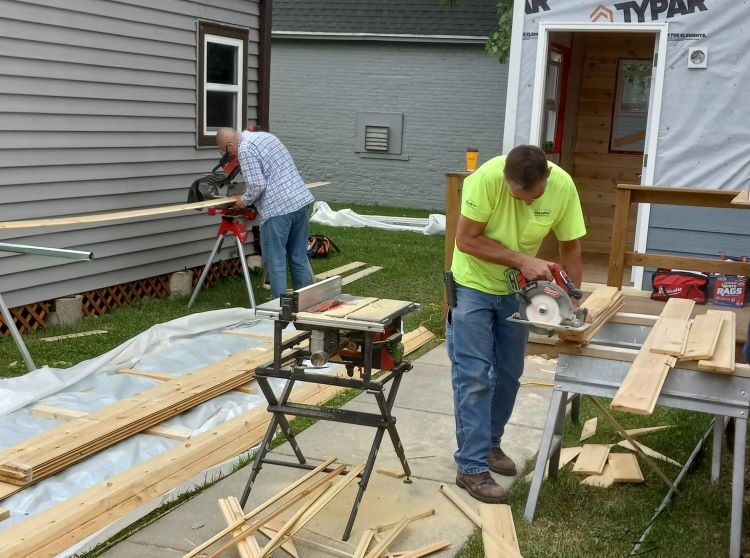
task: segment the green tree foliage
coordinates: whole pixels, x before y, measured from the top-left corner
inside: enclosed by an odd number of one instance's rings
[[[501,63],[507,62],[510,53],[511,35],[513,15],[513,0],[499,0],[497,3],[498,25],[498,29],[489,37],[484,49],[491,55],[496,56]],[[441,0],[444,5],[455,6],[459,0]]]

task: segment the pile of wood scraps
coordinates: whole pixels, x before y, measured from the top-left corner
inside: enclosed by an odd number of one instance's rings
[[[668,301],[638,353],[610,406],[616,410],[648,415],[652,413],[670,368],[677,367],[678,362],[697,361],[697,370],[718,373],[732,373],[735,369],[735,314],[730,311],[709,310],[703,314],[690,319],[695,304],[693,300],[672,298]]]
[[[187,481],[206,470],[242,454],[260,443],[267,429],[270,416],[263,406],[255,408],[209,430],[193,436],[169,449],[18,523],[0,533],[0,547],[4,558],[26,558],[30,556],[54,556]],[[5,463],[12,454],[30,460],[20,476],[14,478],[37,480],[48,471],[37,468],[52,463],[57,467],[84,458],[76,456],[76,450],[89,455],[106,447],[113,440],[159,426],[151,419],[164,411],[173,416],[172,403],[177,405],[209,389],[211,384],[230,377],[236,378],[221,385],[224,392],[246,383],[257,355],[242,354],[212,364],[213,371],[203,376],[204,382],[194,382],[190,375],[175,377],[150,390],[171,386],[171,392],[159,390],[160,398],[147,398],[140,394],[79,418],[72,418],[60,429],[53,429],[56,435],[39,438],[2,453]],[[323,404],[344,388],[319,384],[307,384],[294,390],[290,401],[310,405]],[[429,340],[425,330],[421,329],[404,335],[405,354],[410,353]],[[0,501],[24,488],[19,485],[0,481]],[[261,364],[269,363],[272,355],[264,354]],[[347,374],[343,366],[331,373]],[[40,452],[42,440],[50,453]],[[82,442],[84,438],[91,441],[92,448]],[[280,541],[287,542],[285,533]],[[17,469],[7,468],[14,474]],[[42,409],[43,413],[55,412]]]
[[[622,293],[618,288],[605,286],[595,289],[587,299],[581,304],[581,308],[586,308],[591,316],[592,321],[589,327],[582,331],[568,331],[562,330],[557,333],[561,340],[575,344],[588,344],[600,328],[613,316],[623,308],[624,304],[624,298]]]
[[[649,457],[662,460],[677,466],[682,466],[678,462],[637,442],[624,439],[615,444],[609,443],[586,444],[580,446],[561,448],[558,469],[562,470],[566,465],[573,463],[572,472],[586,476],[579,484],[607,488],[616,483],[644,483],[644,477],[636,455],[642,453]],[[670,425],[632,429],[623,431],[631,438],[657,432],[670,428]],[[588,439],[596,433],[596,418],[585,422],[581,435],[581,440]],[[635,453],[614,453],[610,450],[616,446]],[[525,481],[531,482],[533,471],[525,477]],[[544,476],[548,475],[549,463]],[[637,449],[634,444],[638,445]]]

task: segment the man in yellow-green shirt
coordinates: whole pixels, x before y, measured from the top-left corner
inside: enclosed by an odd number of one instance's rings
[[[548,162],[542,150],[533,146],[517,146],[508,155],[490,159],[464,181],[461,210],[451,270],[455,284],[455,306],[449,309],[445,335],[451,360],[458,451],[454,454],[458,470],[456,482],[478,500],[489,503],[505,502],[505,491],[495,481],[488,471],[510,476],[517,475],[516,464],[500,448],[504,428],[512,412],[524,364],[524,355],[528,332],[525,326],[506,321],[508,317],[518,311],[518,303],[507,282],[505,272],[510,268],[518,269],[528,280],[553,280],[548,262],[536,257],[539,247],[549,231],[553,231],[559,241],[562,264],[575,284],[580,287],[582,272],[580,239],[586,231],[577,190],[570,176],[558,166]]]

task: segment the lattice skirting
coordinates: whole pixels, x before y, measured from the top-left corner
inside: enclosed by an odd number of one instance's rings
[[[83,297],[83,312],[85,316],[100,316],[110,311],[146,297],[163,299],[169,296],[169,274],[163,275],[80,293]],[[49,301],[45,301],[10,309],[17,327],[22,333],[46,328],[51,305]],[[211,268],[203,288],[210,287],[223,278],[232,277],[242,273],[239,258],[215,263]],[[198,282],[203,266],[188,269],[193,272],[193,287]],[[0,336],[9,336],[10,332],[0,317]]]

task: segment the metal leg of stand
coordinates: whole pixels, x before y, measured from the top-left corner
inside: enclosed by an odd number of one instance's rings
[[[412,482],[410,478],[411,472],[398,432],[395,426],[396,420],[392,417],[391,412],[402,377],[402,373],[393,380],[387,400],[384,396],[382,392],[376,392],[375,397],[382,415],[386,418],[388,424],[387,429],[397,456],[400,461],[406,477],[404,482],[408,484]]]
[[[239,237],[235,237],[236,242],[238,249],[238,253],[245,281],[250,303],[250,306],[254,311],[256,304],[253,290],[246,258],[243,249],[243,244]]]
[[[721,465],[723,448],[723,439],[726,422],[726,417],[716,415],[713,427],[712,465],[711,468],[711,482],[714,484],[718,484],[720,479]]]
[[[734,447],[734,456],[732,474],[732,501],[731,516],[730,539],[730,549],[729,554],[730,558],[740,558],[741,545],[742,541],[742,525],[744,490],[746,435],[747,433],[747,418],[735,418]]]
[[[0,312],[2,315],[3,320],[11,334],[19,351],[20,352],[28,370],[34,370],[38,367],[36,367],[19,331],[16,326],[12,316],[1,294],[0,295]]]
[[[564,419],[567,397],[567,393],[555,389],[552,396],[538,455],[536,464],[524,514],[524,518],[529,522],[533,521],[534,514],[545,473],[546,466],[552,450],[554,446],[558,446],[554,450],[558,455],[558,464],[559,462],[559,447],[561,443],[561,438],[556,439],[555,432],[558,426],[560,413],[562,413]],[[552,463],[550,463],[550,474],[553,474]]]
[[[257,380],[270,406],[286,405],[291,394],[294,384],[294,380],[289,379],[286,383],[279,400],[277,400],[267,378],[258,376]],[[277,419],[277,423],[293,450],[300,464],[305,464],[306,460],[300,449],[286,416],[282,413],[278,413]]]
[[[206,279],[217,253],[219,252],[224,241],[225,235],[219,235],[209,258],[205,266],[198,282],[188,303],[188,308],[191,308],[195,301]]]
[[[369,455],[364,468],[362,474],[359,484],[359,488],[345,529],[342,538],[343,541],[347,541],[350,537],[353,526],[364,492],[367,487],[369,480],[386,427],[379,427],[373,441]]]
[[[571,407],[571,419],[574,424],[579,424],[580,415],[581,399],[581,394],[575,394],[570,397]]]

